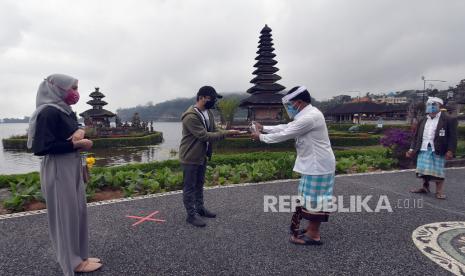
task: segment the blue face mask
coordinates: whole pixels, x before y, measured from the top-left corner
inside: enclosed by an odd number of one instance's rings
[[[435,113],[439,112],[439,108],[436,104],[428,103],[426,106],[426,110],[425,112],[429,114],[431,113]]]
[[[286,105],[286,109],[288,114],[290,118],[291,119],[292,119],[298,114],[299,110],[294,107],[291,103],[289,103]]]

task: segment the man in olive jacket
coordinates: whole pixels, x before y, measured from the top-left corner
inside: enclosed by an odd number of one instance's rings
[[[219,141],[230,135],[234,135],[240,132],[236,130],[218,131],[215,125],[213,115],[210,109],[214,107],[217,99],[223,97],[216,93],[214,88],[210,86],[203,86],[198,90],[196,104],[188,108],[182,115],[182,136],[179,153],[180,162],[183,170],[183,200],[187,213],[187,222],[195,226],[202,227],[207,224],[198,216],[210,218],[216,217],[216,215],[205,208],[203,198],[203,189],[205,177],[207,159],[210,159],[212,154],[212,142]]]
[[[417,156],[417,165],[416,172],[417,176],[423,179],[423,187],[411,190],[412,193],[429,193],[429,181],[436,181],[436,199],[445,199],[443,188],[445,173],[444,169],[446,160],[452,159],[455,154],[457,145],[457,119],[453,117],[448,116],[447,113],[440,110],[443,105],[442,99],[435,97],[430,97],[427,102],[426,107],[426,111],[427,115],[420,121],[416,130],[410,149],[406,154],[407,158]]]

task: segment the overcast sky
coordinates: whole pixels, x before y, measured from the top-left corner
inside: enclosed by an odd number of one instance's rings
[[[155,103],[170,99],[193,96],[201,85],[210,84],[222,92],[245,91],[250,87],[258,42],[259,31],[266,23],[271,27],[276,50],[279,72],[282,79],[279,83],[289,88],[301,84],[308,87],[313,97],[320,100],[349,91],[380,93],[399,90],[423,88],[422,75],[430,79],[445,79],[448,83],[432,83],[439,89],[454,86],[465,77],[465,0],[434,1],[420,0],[376,0],[304,1],[288,0],[227,0],[133,0],[83,0],[75,1],[53,0],[0,0],[0,118],[29,116],[34,110],[37,87],[43,78],[54,73],[63,73],[79,78],[81,101],[75,108],[79,113],[87,109],[88,94],[98,85],[106,95],[107,109],[114,111],[120,107],[130,107],[151,101]]]

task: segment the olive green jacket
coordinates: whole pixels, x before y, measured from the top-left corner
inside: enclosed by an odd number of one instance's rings
[[[209,126],[210,132],[205,127],[201,116],[191,105],[182,115],[182,137],[179,152],[179,159],[182,164],[192,164],[201,165],[206,161],[207,155],[207,142],[210,143],[224,139],[226,135],[225,132],[219,131],[216,128],[212,112],[208,110],[210,124]]]

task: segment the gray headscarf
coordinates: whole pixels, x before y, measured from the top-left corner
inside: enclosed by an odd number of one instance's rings
[[[63,101],[66,96],[66,91],[70,89],[73,85],[77,85],[78,80],[72,77],[66,75],[60,74],[53,74],[43,80],[39,87],[37,94],[36,101],[36,109],[32,115],[29,122],[28,137],[27,146],[29,149],[32,148],[33,141],[36,129],[36,124],[37,118],[39,114],[45,107],[52,106],[56,108],[64,113],[68,115],[73,111],[70,106]]]

